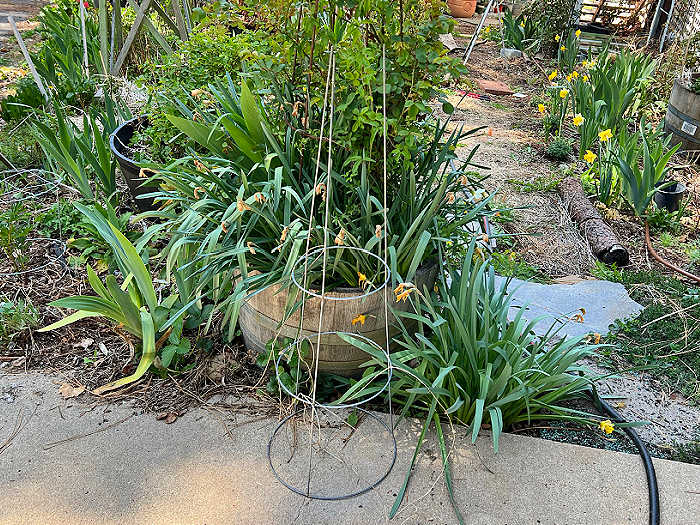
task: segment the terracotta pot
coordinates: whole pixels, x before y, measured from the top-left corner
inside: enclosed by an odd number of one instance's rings
[[[476,0],[448,0],[448,6],[450,10],[450,14],[456,18],[469,18],[473,16],[475,12],[476,8],[477,2]]]

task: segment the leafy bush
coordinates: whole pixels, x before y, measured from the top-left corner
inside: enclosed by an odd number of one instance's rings
[[[37,326],[39,321],[39,314],[37,310],[29,300],[19,299],[15,301],[0,301],[0,342],[5,344],[19,333]]]
[[[537,51],[540,45],[540,40],[538,37],[539,29],[534,19],[522,14],[514,18],[510,11],[507,11],[503,17],[503,30],[502,28],[503,43],[505,47],[522,51]]]
[[[31,122],[26,121],[16,125],[6,125],[0,128],[0,151],[10,162],[15,168],[20,169],[35,168],[41,166],[43,159],[42,152],[34,134]],[[0,170],[7,169],[3,164]]]
[[[77,2],[62,0],[55,5],[45,6],[39,15],[40,31],[44,37],[40,51],[31,57],[39,74],[48,86],[53,89],[58,98],[70,106],[85,108],[90,104],[95,94],[97,85],[90,73],[103,72],[99,51],[98,24],[90,16],[86,17],[85,23],[88,47],[88,72],[83,63],[82,31]]]
[[[29,234],[32,230],[32,223],[31,216],[23,202],[15,202],[7,210],[0,212],[0,250],[10,263],[15,272],[23,270],[29,259],[28,248],[28,238]]]
[[[6,121],[18,120],[23,118],[34,109],[42,108],[44,102],[44,98],[38,88],[31,75],[25,75],[19,79],[15,85],[15,93],[9,95],[0,101],[0,118]]]
[[[559,136],[553,139],[547,147],[546,152],[548,156],[555,160],[564,160],[568,159],[572,151],[572,147],[571,142],[569,139]]]
[[[96,196],[92,186],[94,184],[98,194],[111,203],[116,203],[116,160],[112,156],[109,145],[109,136],[119,122],[118,117],[121,111],[110,98],[105,97],[106,105],[104,112],[95,107],[83,115],[82,131],[69,119],[59,104],[54,104],[57,131],[47,124],[38,121],[34,122],[37,132],[37,137],[48,163],[54,172],[61,171],[67,174],[74,186],[86,200],[94,200]],[[130,114],[122,115],[128,119]]]
[[[633,209],[636,215],[640,217],[644,215],[656,191],[668,186],[670,182],[658,185],[658,183],[663,182],[670,169],[667,165],[671,156],[679,149],[680,143],[664,153],[663,143],[650,144],[646,133],[641,133],[643,148],[643,164],[641,169],[637,159],[630,165],[626,159],[619,155],[617,159],[620,167],[622,184],[622,194]],[[645,124],[643,120],[640,127],[645,128]]]
[[[160,299],[155,290],[150,272],[143,262],[137,248],[116,228],[97,211],[80,204],[75,205],[84,214],[111,248],[124,280],[120,286],[113,274],[108,274],[103,283],[91,266],[86,267],[89,284],[97,296],[78,296],[60,299],[51,303],[51,306],[70,308],[78,311],[38,331],[42,332],[57,329],[87,317],[102,316],[113,320],[141,341],[141,355],[139,363],[133,374],[102,386],[97,390],[102,392],[114,389],[140,379],[159,356],[158,366],[167,368],[176,356],[189,353],[190,343],[182,334],[186,312],[200,299],[188,294],[194,290],[186,285],[166,297]],[[176,279],[177,284],[184,283],[183,279]],[[197,318],[197,323],[201,322],[201,318]]]
[[[524,7],[522,14],[532,21],[535,26],[539,29],[539,35],[541,39],[541,49],[553,57],[557,57],[557,51],[560,47],[558,42],[554,40],[553,35],[562,35],[569,27],[571,13],[577,0],[530,0]]]

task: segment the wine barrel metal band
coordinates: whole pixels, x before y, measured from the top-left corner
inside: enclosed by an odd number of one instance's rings
[[[690,135],[674,126],[667,121],[666,120],[665,126],[667,130],[672,132],[676,135],[686,140],[695,144],[700,144],[700,140],[696,139],[694,136]]]
[[[700,128],[700,121],[697,120],[685,114],[679,110],[670,103],[668,106],[668,111],[676,116],[682,120],[694,125]]]

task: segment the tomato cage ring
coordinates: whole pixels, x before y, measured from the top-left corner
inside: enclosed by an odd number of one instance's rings
[[[17,169],[11,170],[0,171],[0,201],[6,205],[34,200],[46,194],[53,193],[61,186],[62,182],[54,177],[52,178],[47,178],[42,175],[53,175],[52,172],[36,169]],[[26,178],[27,180],[21,182],[21,178]],[[32,178],[31,182],[28,178]]]
[[[369,297],[386,288],[391,278],[391,271],[387,263],[378,255],[363,248],[350,246],[340,245],[342,246],[333,246],[319,247],[312,250],[297,260],[291,270],[291,280],[298,289],[308,295],[321,299],[333,301],[344,301],[362,299]],[[347,250],[366,255],[378,261],[383,268],[386,277],[383,282],[369,290],[361,294],[336,296],[334,295],[322,294],[308,288],[298,282],[296,274],[300,270],[299,265],[303,263],[305,264],[303,275],[307,274],[308,268],[307,262],[318,263],[318,256],[330,250]],[[335,291],[347,291],[347,288],[335,289]],[[355,290],[355,287],[349,290]]]
[[[376,415],[360,407],[356,407],[352,409],[360,412],[378,424],[381,432],[389,436],[393,451],[388,461],[384,460],[387,465],[386,469],[382,469],[380,473],[374,477],[374,481],[369,482],[361,489],[341,495],[328,495],[315,492],[311,492],[311,478],[307,479],[307,489],[305,490],[286,480],[275,466],[273,459],[273,446],[276,438],[284,427],[305,411],[306,407],[297,410],[283,419],[277,426],[268,442],[267,453],[269,465],[276,479],[284,486],[295,493],[310,499],[329,501],[336,501],[348,499],[359,496],[372,490],[381,484],[391,472],[396,462],[397,456],[397,443],[392,427]],[[327,458],[333,456],[330,454],[323,454],[320,450],[316,456]],[[354,431],[357,427],[343,420],[342,424],[348,425]],[[384,456],[380,454],[377,459],[381,460]],[[285,462],[280,462],[281,468]]]
[[[314,406],[330,410],[334,409],[355,408],[367,403],[383,394],[389,388],[392,377],[392,369],[389,350],[384,348],[376,342],[360,334],[348,332],[330,331],[308,335],[292,342],[280,352],[275,363],[275,372],[278,383],[281,389],[287,394],[296,400],[306,405]],[[286,387],[280,376],[281,362],[284,357],[304,342],[308,340],[310,344],[317,344],[311,340],[320,336],[338,335],[345,334],[362,340],[366,343],[378,349],[385,355],[387,364],[386,369],[386,381],[379,390],[369,397],[352,403],[335,404],[331,403],[326,404],[317,402],[308,397],[293,392]],[[313,361],[307,365],[310,373],[314,365]],[[372,355],[368,353],[368,358]]]

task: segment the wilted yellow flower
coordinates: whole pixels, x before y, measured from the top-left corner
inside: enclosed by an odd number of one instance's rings
[[[556,35],[555,37],[555,41],[558,42],[559,42],[561,38],[560,35]]]
[[[237,209],[239,212],[243,212],[251,209],[249,205],[244,201],[238,198],[237,203]]]
[[[364,325],[366,320],[366,315],[362,314],[361,314],[352,319],[352,326],[354,326],[359,323],[359,324]]]
[[[598,133],[601,142],[605,142],[610,139],[611,139],[613,135],[612,134],[611,129],[607,129]]]
[[[376,225],[375,228],[375,235],[377,238],[381,238],[382,234],[382,226],[380,225]]]
[[[315,191],[316,195],[322,194],[321,195],[325,201],[326,187],[324,183],[320,183],[316,186]]]
[[[579,28],[575,33],[576,37],[580,37],[581,33],[581,31]]]
[[[228,233],[228,231],[227,226],[225,222],[222,222],[221,225],[221,227],[224,233]]]
[[[257,192],[254,196],[256,202],[260,204],[264,203],[266,201],[266,197],[261,192]]]
[[[564,88],[560,90],[559,95],[562,99],[563,99],[567,97],[569,93],[568,89],[566,89]]]
[[[596,159],[597,155],[590,150],[586,150],[584,157],[583,157],[585,161],[589,163],[593,163]]]
[[[361,272],[358,271],[358,284],[364,289],[367,285],[369,282],[366,276],[366,275]]]
[[[255,255],[256,253],[253,242],[249,241],[248,240],[247,245],[249,250],[251,254]]]
[[[201,198],[199,196],[200,191],[201,192],[205,192],[205,189],[202,187],[196,187],[193,192],[194,197],[197,199]]]
[[[584,122],[584,117],[579,113],[574,116],[573,121],[574,126],[578,127],[579,126]]]
[[[609,435],[610,434],[614,431],[615,427],[612,421],[610,420],[605,420],[600,422],[600,429],[605,433]]]
[[[289,227],[285,227],[281,233],[280,242],[281,243],[285,241],[289,231]]]
[[[593,341],[596,345],[600,343],[601,339],[601,334],[599,333],[594,333],[594,339]]]
[[[446,193],[447,203],[450,204],[451,204],[455,202],[455,196],[454,192],[448,192]]]
[[[340,233],[336,236],[335,240],[335,244],[341,246],[339,245],[344,245],[344,240],[346,233],[344,229],[341,229]]]
[[[468,183],[468,179],[466,175],[461,175],[458,179],[461,185],[466,186]]]
[[[193,98],[197,98],[203,94],[205,93],[205,91],[201,89],[195,89],[191,91],[191,95]]]
[[[409,288],[407,289],[401,293],[396,295],[396,302],[400,302],[401,301],[405,302],[411,292],[415,290],[415,288]]]
[[[555,69],[554,71],[553,71],[549,74],[548,79],[551,81],[555,78],[557,77],[558,73]]]

